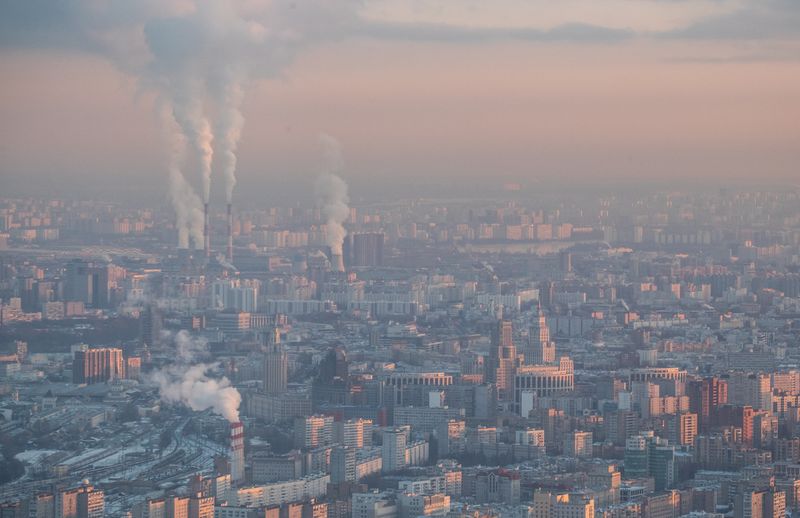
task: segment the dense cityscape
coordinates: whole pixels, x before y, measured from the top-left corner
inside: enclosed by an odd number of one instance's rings
[[[0,0],[0,518],[800,518],[800,0]]]
[[[800,508],[800,197],[796,188],[777,191],[653,192],[645,194],[540,196],[512,183],[486,199],[417,199],[357,205],[336,194],[347,211],[331,211],[325,195],[315,207],[208,206],[200,239],[182,237],[172,209],[56,199],[3,199],[0,203],[0,428],[3,448],[1,497],[2,516],[39,516],[407,518],[418,516],[476,517],[779,517]]]

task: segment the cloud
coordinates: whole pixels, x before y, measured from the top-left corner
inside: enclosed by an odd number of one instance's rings
[[[497,40],[517,40],[551,42],[580,42],[584,43],[617,42],[634,37],[636,33],[630,29],[617,29],[588,24],[576,23],[564,24],[548,29],[526,28],[481,28],[453,25],[426,23],[396,23],[372,21],[363,23],[357,27],[358,35],[367,36],[379,39],[389,39],[462,43],[479,42]]]
[[[683,28],[665,32],[657,35],[662,38],[673,39],[704,40],[756,40],[779,39],[795,39],[800,37],[800,3],[796,0],[754,0],[746,3],[740,8],[732,12],[716,15],[707,16]]]

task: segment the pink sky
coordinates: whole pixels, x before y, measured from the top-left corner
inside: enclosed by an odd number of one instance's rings
[[[286,177],[286,172],[310,179],[319,167],[318,133],[331,133],[342,142],[347,165],[345,174],[352,179],[505,177],[532,183],[545,178],[639,179],[692,178],[796,181],[800,167],[800,62],[796,35],[775,28],[775,35],[753,37],[714,33],[714,24],[700,37],[680,33],[711,20],[729,18],[748,7],[749,2],[629,2],[640,7],[612,20],[605,10],[588,7],[603,2],[566,1],[561,9],[551,7],[530,11],[531,3],[503,0],[487,11],[486,2],[434,2],[368,2],[361,17],[409,26],[433,24],[492,31],[515,26],[545,30],[569,23],[589,23],[636,33],[619,41],[545,41],[515,37],[453,38],[395,37],[352,35],[303,48],[277,78],[255,80],[248,89],[243,109],[246,120],[239,156],[239,181],[250,185]],[[118,176],[124,182],[137,175],[152,179],[163,178],[164,154],[153,106],[154,96],[104,58],[81,50],[9,45],[0,48],[0,178],[39,174],[62,179]],[[607,0],[608,8],[627,0]]]

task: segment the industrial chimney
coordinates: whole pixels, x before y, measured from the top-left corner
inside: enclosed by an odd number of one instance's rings
[[[210,246],[209,223],[209,205],[207,201],[204,205],[204,245],[205,255],[207,259],[210,258]]]
[[[232,210],[231,203],[227,203],[227,247],[226,258],[229,263],[233,265],[233,225]]]
[[[231,484],[239,484],[244,481],[245,468],[244,463],[244,435],[243,424],[240,422],[231,423],[231,449],[230,456]]]

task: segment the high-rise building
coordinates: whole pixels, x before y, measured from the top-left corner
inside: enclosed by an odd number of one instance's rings
[[[527,364],[541,365],[545,365],[554,363],[556,359],[556,352],[555,343],[550,340],[549,330],[544,312],[539,306],[537,318],[530,329],[528,347],[525,353],[525,360]]]
[[[159,344],[161,337],[161,332],[163,325],[163,317],[160,311],[156,306],[151,304],[146,307],[142,312],[140,318],[140,338],[142,345],[146,345],[152,347]]]
[[[311,416],[299,417],[295,419],[294,426],[294,441],[296,447],[311,449],[332,444],[333,440],[333,424],[334,418],[331,416],[313,415]]]
[[[772,401],[771,379],[770,374],[736,371],[729,374],[727,379],[728,385],[728,402],[735,405],[750,406],[757,410],[770,410]]]
[[[351,234],[346,237],[343,246],[343,252],[345,264],[348,268],[353,267],[371,267],[382,266],[384,261],[384,245],[385,237],[384,233],[372,232],[370,233],[361,233]]]
[[[171,495],[166,498],[166,518],[188,518],[189,512],[189,498],[185,496],[179,496]]]
[[[274,342],[267,345],[264,360],[264,377],[263,384],[264,392],[271,395],[276,395],[285,393],[287,389],[288,363],[287,355],[282,345],[278,342]]]
[[[73,369],[73,382],[77,384],[89,384],[100,383],[124,378],[124,363],[122,350],[115,348],[98,348],[94,349],[80,350],[74,352]]]
[[[698,433],[698,421],[697,414],[691,413],[682,413],[668,416],[667,425],[669,439],[672,443],[683,446],[693,446],[695,438]]]
[[[727,404],[728,400],[728,386],[725,380],[715,377],[709,377],[703,379],[690,381],[687,385],[687,394],[689,397],[690,407],[690,411],[698,415],[698,430],[701,432],[706,432],[710,426],[715,414],[721,405]]]
[[[85,481],[79,489],[77,496],[77,518],[103,518],[105,510],[105,504],[104,491],[96,489]]]
[[[626,440],[625,453],[625,476],[628,478],[641,478],[649,475],[649,467],[648,444],[647,437],[641,436],[630,437]]]
[[[212,496],[205,496],[201,493],[190,496],[188,503],[188,518],[214,518],[215,512],[214,514],[215,498]]]
[[[80,301],[97,308],[104,308],[109,307],[110,299],[110,289],[112,285],[112,279],[116,278],[118,268],[107,264],[97,264],[81,260],[67,262],[64,283],[64,298],[68,301]]]
[[[582,458],[589,458],[592,456],[593,440],[593,434],[589,431],[575,431],[566,435],[564,442],[564,455],[571,457]]]
[[[497,324],[492,334],[492,346],[490,350],[489,367],[487,374],[487,381],[494,383],[497,389],[498,399],[509,402],[514,397],[513,388],[517,362],[516,349],[513,342],[513,329],[511,321],[501,320]]]
[[[655,489],[659,491],[669,488],[673,485],[675,478],[675,448],[663,440],[656,437],[650,432],[627,438],[626,443],[624,461],[625,478],[640,478],[652,476],[655,482]]]
[[[356,451],[353,447],[336,447],[331,450],[330,466],[331,470],[331,482],[335,483],[356,481]]]
[[[382,458],[382,470],[387,473],[402,469],[406,464],[406,451],[407,439],[406,430],[399,428],[396,428],[383,431]]]
[[[372,444],[372,431],[373,421],[366,419],[358,418],[334,422],[334,441],[348,447],[359,448],[370,447]]]

